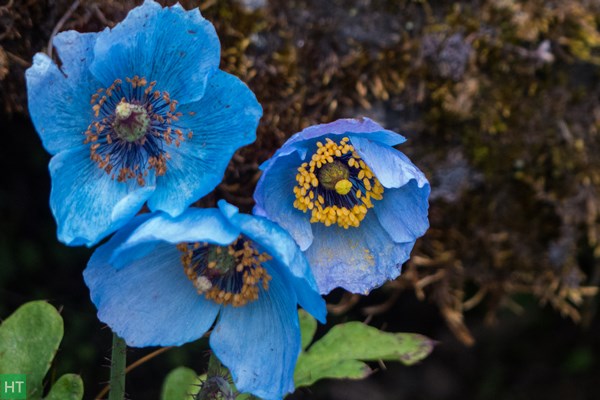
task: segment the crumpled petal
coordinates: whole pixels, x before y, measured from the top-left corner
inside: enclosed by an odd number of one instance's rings
[[[328,293],[336,287],[341,287],[351,292],[367,294],[370,290],[381,285],[387,280],[394,279],[400,274],[402,264],[408,259],[414,243],[394,243],[389,234],[383,229],[374,213],[368,212],[359,229],[346,229],[336,226],[327,227],[322,224],[312,224],[315,239],[305,254],[312,268],[319,288],[322,294]]]
[[[282,278],[274,269],[268,269],[272,277],[268,290],[261,290],[258,300],[241,307],[223,307],[218,321],[211,334],[210,345],[218,359],[230,370],[237,389],[241,392],[246,392],[267,400],[280,399],[285,394],[294,391],[293,377],[296,360],[300,351],[300,338],[299,325],[296,307],[296,298],[293,292],[289,291]]]
[[[270,264],[284,277],[295,290],[300,305],[322,323],[325,323],[326,311],[325,302],[318,292],[317,286],[308,262],[292,237],[283,229],[267,219],[239,213],[237,208],[221,200],[218,207],[228,219],[230,223],[240,229],[243,234],[262,247],[273,259]]]
[[[219,311],[219,305],[200,296],[185,274],[180,262],[180,252],[172,244],[162,243],[151,253],[120,270],[113,268],[106,256],[110,253],[100,251],[102,247],[93,255],[84,273],[84,279],[90,290],[92,300],[98,310],[98,318],[109,326],[132,347],[180,345],[198,339],[211,327]]]
[[[417,181],[419,188],[429,184],[425,176],[404,154],[399,151],[364,137],[351,136],[350,140],[356,151],[364,160],[384,187],[389,188],[397,188],[404,185],[413,179]]]
[[[330,123],[311,126],[296,134],[289,138],[279,150],[268,160],[263,163],[260,168],[266,173],[278,159],[297,151],[302,160],[306,161],[307,152],[315,147],[318,140],[323,141],[325,137],[346,136],[367,137],[388,146],[392,146],[400,144],[407,141],[402,135],[385,129],[375,122],[368,118],[365,117],[357,119],[340,119]]]
[[[101,86],[89,71],[89,66],[93,60],[93,48],[97,35],[96,33],[87,33],[81,34],[74,31],[66,31],[56,35],[53,41],[62,64],[61,69],[45,54],[39,53],[34,56],[33,64],[26,72],[29,113],[46,150],[53,155],[61,151],[82,145],[85,138],[83,134],[93,119],[93,113],[90,104],[91,97]]]
[[[177,124],[186,132],[190,130],[194,133],[191,139],[186,138],[180,147],[169,149],[170,158],[166,174],[157,178],[157,189],[147,204],[153,210],[161,210],[173,215],[177,215],[184,211],[189,205],[214,189],[221,181],[225,170],[235,150],[242,146],[253,142],[256,136],[255,132],[263,110],[252,92],[238,77],[219,71],[209,79],[205,94],[199,101],[181,106],[178,110],[183,113]]]
[[[428,216],[428,199],[430,192],[430,186],[424,174],[401,152],[391,147],[387,147],[363,137],[351,137],[351,141],[357,152],[371,169],[382,185],[386,188],[382,200],[377,202],[374,210],[378,217],[381,224],[397,243],[414,241],[425,233],[429,227]]]
[[[190,208],[177,217],[172,217],[165,213],[155,213],[153,217],[142,223],[116,248],[111,258],[111,262],[116,269],[122,268],[133,260],[145,255],[160,241],[167,242],[173,244],[193,242],[207,242],[220,245],[226,245],[234,241],[240,235],[240,230],[228,222],[220,211],[216,209],[210,209]]]
[[[400,188],[386,190],[382,199],[374,210],[382,226],[390,235],[394,241],[398,243],[409,242],[415,242],[417,238],[422,237],[429,227],[428,214],[428,199],[430,191],[429,184],[419,187],[416,180],[412,180]]]
[[[64,151],[54,156],[50,161],[49,168],[53,183],[50,196],[50,205],[58,226],[58,239],[68,245],[84,245],[91,246],[95,244],[107,235],[115,231],[127,223],[137,212],[154,191],[153,176],[149,175],[145,186],[140,186],[135,182],[122,183],[113,179],[89,159],[89,150],[86,146]]]
[[[168,92],[171,98],[177,100],[181,104],[196,101],[203,96],[208,79],[218,68],[220,60],[220,44],[214,28],[211,23],[203,18],[198,9],[186,11],[179,5],[164,8],[159,4],[151,0],[146,0],[141,6],[131,10],[123,21],[111,29],[106,29],[99,33],[94,49],[95,58],[90,68],[93,74],[108,87],[117,79],[133,78],[135,75],[146,78],[148,82],[157,81],[156,90]]]

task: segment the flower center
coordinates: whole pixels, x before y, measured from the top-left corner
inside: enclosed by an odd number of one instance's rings
[[[178,104],[176,100],[171,99],[168,92],[155,90],[156,81],[149,82],[143,77],[135,76],[124,81],[117,79],[107,89],[101,88],[92,96],[91,102],[94,118],[85,133],[84,144],[90,144],[90,158],[113,179],[124,182],[135,178],[140,186],[144,186],[149,171],[153,170],[156,176],[165,175],[167,168],[167,162],[170,157],[167,147],[173,144],[178,147],[187,139],[191,139],[194,133],[189,129],[184,136],[184,129],[177,124],[182,113],[176,111]]]
[[[372,200],[382,200],[384,188],[349,142],[349,138],[345,137],[337,143],[327,137],[325,143],[317,142],[317,148],[310,161],[303,163],[298,169],[296,180],[297,184],[293,189],[295,196],[294,207],[306,213],[310,210],[311,214],[310,223],[322,223],[327,226],[335,224],[346,229],[350,227],[358,227],[370,208],[373,208]]]
[[[221,246],[205,243],[181,243],[176,246],[182,252],[181,261],[186,275],[195,287],[198,293],[219,304],[240,307],[257,300],[261,291],[267,291],[271,277],[261,264],[273,258],[266,253],[259,253],[250,240],[240,235],[234,242],[227,246]]]
[[[320,183],[326,190],[334,190],[339,194],[344,195],[348,193],[352,186],[348,180],[350,173],[348,167],[339,161],[336,160],[331,163],[327,163],[320,168],[317,174]]]
[[[122,139],[130,143],[138,140],[145,136],[150,125],[150,119],[145,108],[136,104],[132,104],[122,101],[115,107],[115,119],[112,126],[117,136]]]

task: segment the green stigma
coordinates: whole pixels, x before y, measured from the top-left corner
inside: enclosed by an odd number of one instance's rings
[[[237,262],[232,248],[214,245],[210,245],[208,252],[208,261],[210,266],[216,270],[223,274],[236,269]]]
[[[131,143],[139,140],[145,136],[150,125],[150,118],[147,111],[143,106],[122,101],[115,107],[115,119],[113,123],[113,128],[119,138]]]
[[[339,194],[343,195],[349,192],[352,187],[351,183],[348,179],[350,174],[347,166],[338,161],[336,161],[323,165],[318,172],[318,178],[319,182],[325,189],[334,190]]]

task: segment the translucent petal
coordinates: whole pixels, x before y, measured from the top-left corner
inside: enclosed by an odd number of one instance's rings
[[[293,206],[295,198],[293,189],[296,184],[295,176],[298,168],[302,162],[297,153],[295,152],[287,156],[278,158],[263,172],[255,190],[254,197],[256,204],[254,214],[266,217],[278,224],[290,233],[303,251],[309,247],[313,240],[309,214],[304,213]]]
[[[231,371],[235,384],[239,391],[253,394],[264,399],[279,399],[294,389],[293,376],[295,365],[300,349],[300,337],[295,295],[277,273],[273,271],[269,289],[260,293],[259,299],[242,307],[223,307],[218,321],[210,336],[210,345],[217,357]]]
[[[90,73],[88,68],[93,59],[93,47],[97,36],[96,32],[83,34],[73,31],[61,32],[54,38],[53,43],[57,50],[62,63],[61,69],[45,54],[39,53],[34,56],[33,64],[26,72],[29,111],[33,122],[46,150],[53,155],[61,151],[82,145],[85,138],[83,134],[93,119],[93,114],[90,102],[91,97],[101,86]]]
[[[118,271],[109,264],[105,253],[101,252],[102,247],[93,255],[84,273],[84,279],[90,290],[92,300],[98,310],[98,318],[109,326],[132,347],[180,345],[200,338],[212,325],[219,311],[219,306],[199,295],[193,285],[186,276],[180,262],[180,253],[172,244],[161,243],[153,252]]]
[[[401,152],[395,149],[364,137],[351,136],[351,142],[357,152],[371,169],[384,187],[389,188],[397,188],[404,185],[413,179],[417,181],[419,188],[429,184],[424,174]]]
[[[389,189],[384,192],[382,200],[376,203],[374,210],[382,226],[391,236],[395,242],[413,242],[425,233],[429,227],[428,214],[428,200],[430,189],[428,183],[421,187],[418,186],[417,181],[413,179],[403,186],[396,189]]]
[[[157,178],[157,190],[147,204],[153,210],[161,210],[173,215],[179,215],[193,202],[212,191],[221,182],[225,170],[235,150],[255,140],[258,122],[263,111],[254,95],[244,83],[232,75],[219,71],[209,79],[207,90],[201,100],[178,108],[183,114],[177,124],[182,127],[186,140],[177,148],[171,146],[168,151],[171,157],[168,162],[166,174]],[[193,133],[192,139],[186,137],[190,129]]]
[[[263,248],[273,259],[270,263],[289,283],[293,287],[298,298],[298,303],[316,318],[324,323],[326,315],[325,302],[319,294],[318,289],[308,262],[292,237],[283,229],[276,224],[264,218],[238,213],[238,209],[222,200],[219,203],[219,207],[232,224],[239,228],[241,232]]]
[[[385,129],[375,122],[367,118],[361,118],[357,119],[340,119],[330,123],[311,126],[298,133],[295,134],[287,140],[283,146],[275,153],[273,157],[260,166],[266,172],[277,159],[297,151],[302,160],[305,160],[308,152],[313,151],[316,147],[316,142],[320,140],[323,141],[325,137],[347,136],[352,135],[358,137],[367,137],[388,146],[393,146],[404,142],[406,139],[399,134]]]
[[[208,209],[190,208],[177,217],[172,217],[165,213],[154,213],[152,217],[140,225],[124,240],[120,246],[116,247],[111,259],[116,268],[121,268],[132,260],[136,259],[139,254],[143,255],[158,241],[164,241],[173,244],[185,242],[206,242],[223,245],[233,242],[239,236],[240,230],[229,223],[218,209]]]
[[[176,100],[181,104],[198,100],[203,96],[208,78],[218,69],[220,58],[220,45],[213,25],[203,18],[197,8],[186,12],[180,5],[163,8],[157,3],[151,0],[146,0],[143,5],[130,11],[124,20],[111,29],[107,29],[99,33],[94,49],[95,58],[90,68],[93,74],[108,87],[117,78],[124,80],[135,76],[144,77],[148,82],[157,81],[155,89],[168,92],[171,98]]]
[[[127,223],[137,212],[154,191],[153,176],[148,176],[147,184],[141,188],[133,179],[124,184],[113,179],[90,160],[88,147],[81,147],[75,149],[61,152],[52,158],[49,165],[52,182],[50,205],[58,226],[58,239],[68,245],[83,245],[92,246],[109,234],[115,231]]]
[[[305,253],[313,270],[321,293],[325,294],[337,287],[341,287],[351,292],[367,294],[372,288],[382,285],[385,281],[396,278],[400,274],[402,264],[408,259],[414,243],[395,243],[387,232],[383,229],[374,213],[370,210],[358,228],[352,228],[344,229],[336,225],[327,227],[322,224],[312,224],[315,240]]]

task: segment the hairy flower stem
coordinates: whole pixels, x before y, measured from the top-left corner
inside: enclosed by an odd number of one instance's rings
[[[126,344],[124,340],[119,337],[116,333],[113,333],[113,338],[111,359],[110,386],[110,391],[108,400],[123,400],[125,392],[125,377],[126,355]]]
[[[233,387],[228,369],[224,366],[221,363],[215,355],[211,352],[207,373],[207,378],[202,384],[201,388],[198,394],[196,395],[195,400],[234,400],[236,397],[236,392]]]

